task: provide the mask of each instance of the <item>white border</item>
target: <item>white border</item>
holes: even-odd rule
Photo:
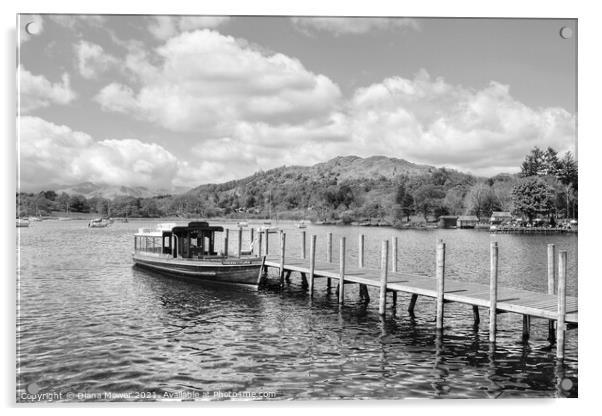
[[[602,73],[599,55],[600,21],[593,2],[558,1],[528,2],[521,0],[508,0],[495,2],[471,1],[443,1],[398,2],[375,0],[357,0],[341,2],[329,2],[322,0],[306,0],[297,2],[258,0],[247,1],[221,0],[217,2],[196,2],[179,0],[134,2],[119,0],[104,0],[96,2],[86,2],[71,0],[22,0],[18,2],[3,2],[0,16],[4,36],[2,72],[4,83],[1,115],[5,132],[3,139],[3,195],[7,198],[1,205],[1,217],[7,231],[1,253],[5,272],[3,276],[3,307],[0,379],[3,405],[14,412],[15,384],[15,256],[14,211],[15,171],[15,109],[16,91],[15,74],[16,44],[15,31],[16,13],[89,13],[154,14],[315,15],[446,16],[463,17],[547,17],[579,19],[579,159],[581,190],[580,203],[579,268],[581,332],[579,338],[579,399],[575,400],[433,401],[360,402],[356,401],[253,403],[222,403],[215,405],[202,404],[193,408],[177,407],[177,412],[205,409],[218,413],[226,411],[260,414],[302,414],[320,409],[334,412],[333,407],[346,407],[344,411],[358,414],[377,409],[384,412],[456,413],[469,414],[507,415],[527,406],[530,411],[548,414],[575,413],[597,405],[598,381],[601,377],[599,321],[595,318],[602,317],[597,307],[602,287],[602,272],[599,265],[600,250],[596,232],[602,225],[599,173],[600,141],[600,77]],[[67,409],[44,405],[41,411],[56,414],[82,412],[81,408],[69,405]],[[165,412],[164,406],[143,405],[145,412],[154,413]],[[88,409],[84,411],[100,414],[108,409],[101,408]]]

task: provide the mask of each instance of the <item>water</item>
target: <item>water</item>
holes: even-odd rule
[[[84,221],[42,221],[21,229],[21,270],[18,288],[17,353],[17,400],[49,399],[71,401],[100,400],[161,400],[330,399],[466,398],[578,396],[577,330],[567,332],[566,358],[561,365],[547,339],[547,321],[532,318],[531,341],[521,342],[522,317],[514,314],[498,315],[498,341],[494,350],[487,340],[487,310],[481,309],[481,328],[474,330],[470,305],[446,304],[445,331],[439,338],[434,329],[434,300],[419,298],[413,320],[405,312],[410,297],[400,294],[397,315],[381,319],[377,313],[377,292],[370,288],[371,304],[360,303],[356,285],[346,291],[345,307],[339,309],[334,291],[328,294],[323,280],[316,280],[315,296],[312,302],[293,273],[291,285],[279,290],[274,277],[265,289],[255,290],[225,286],[209,286],[177,280],[131,266],[132,234],[140,227],[153,227],[150,221],[117,222],[107,229],[88,229]],[[357,262],[357,234],[366,233],[366,266],[378,265],[381,239],[398,236],[400,269],[432,276],[436,241],[441,237],[447,244],[447,277],[488,284],[489,242],[495,239],[500,245],[500,285],[546,291],[546,243],[553,243],[569,252],[568,295],[577,295],[577,235],[528,236],[498,235],[469,230],[403,231],[381,228],[308,226],[305,232],[318,234],[318,257],[324,256],[326,232],[333,232],[333,257],[337,261],[339,236],[347,236],[348,262]],[[287,253],[300,253],[300,232],[292,223],[287,226]],[[277,235],[270,236],[270,251],[277,252]],[[230,233],[232,247],[236,247],[237,232]]]

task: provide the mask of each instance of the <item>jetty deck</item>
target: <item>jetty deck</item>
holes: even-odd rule
[[[325,260],[316,261],[316,235],[310,235],[309,257],[306,252],[306,231],[301,231],[301,252],[293,256],[286,254],[286,233],[281,230],[278,254],[270,253],[268,245],[270,231],[258,232],[257,240],[252,239],[255,231],[251,229],[251,241],[256,241],[251,250],[264,258],[257,284],[264,282],[268,269],[277,269],[281,286],[295,272],[300,274],[303,285],[309,289],[309,297],[314,295],[314,279],[327,279],[327,288],[331,287],[333,279],[338,293],[338,304],[344,304],[346,285],[359,284],[359,297],[369,300],[368,287],[379,288],[379,314],[386,315],[387,294],[392,294],[392,307],[397,308],[397,294],[401,292],[412,295],[407,310],[412,316],[419,295],[436,300],[436,329],[442,331],[444,327],[444,304],[454,302],[472,306],[475,325],[480,323],[479,308],[486,308],[489,316],[489,341],[496,343],[497,315],[501,313],[515,313],[523,316],[522,336],[524,340],[529,339],[531,318],[542,318],[548,321],[548,340],[556,345],[557,359],[564,359],[565,331],[578,327],[578,297],[566,296],[567,264],[567,251],[557,253],[554,244],[547,245],[547,292],[543,293],[528,290],[498,286],[498,242],[490,242],[490,272],[489,285],[445,278],[445,242],[437,242],[435,276],[429,277],[398,271],[397,237],[382,241],[380,268],[364,268],[365,238],[363,234],[358,235],[358,265],[346,264],[346,237],[341,237],[338,263],[332,262],[332,232],[326,235],[327,246]],[[239,230],[237,255],[241,255],[242,230]],[[223,245],[228,248],[228,232]]]
[[[556,295],[519,289],[498,287],[497,312],[509,312],[541,318],[556,320],[558,315],[558,299]],[[446,278],[443,298],[445,302],[455,302],[488,308],[490,304],[490,286],[482,284],[453,280]],[[418,275],[389,271],[386,286],[388,292],[401,292],[437,299],[437,279]],[[344,276],[344,284],[361,284],[372,287],[381,288],[380,270],[346,266]],[[339,265],[334,263],[315,262],[314,278],[329,278],[338,281],[340,277]],[[284,272],[297,272],[310,276],[310,261],[297,258],[286,258],[284,265]],[[566,296],[566,314],[565,323],[578,323],[578,301],[576,297]],[[276,269],[280,269],[280,257],[273,254],[266,257],[265,266]]]

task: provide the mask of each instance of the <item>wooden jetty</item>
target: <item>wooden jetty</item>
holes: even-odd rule
[[[435,277],[431,278],[408,273],[398,270],[397,253],[397,237],[392,238],[392,250],[388,240],[382,242],[380,269],[364,268],[364,236],[360,235],[358,241],[358,265],[346,264],[347,245],[345,236],[340,238],[339,245],[340,254],[338,265],[332,262],[332,232],[326,235],[327,249],[323,260],[317,258],[316,247],[317,235],[312,235],[310,239],[309,257],[306,256],[306,231],[301,231],[302,253],[296,256],[286,255],[286,233],[280,231],[280,245],[278,254],[267,251],[268,231],[263,239],[261,231],[256,240],[260,243],[253,248],[265,259],[258,280],[259,284],[266,277],[268,268],[277,270],[281,285],[294,273],[299,273],[303,284],[309,291],[309,297],[313,296],[315,279],[326,279],[329,290],[333,280],[337,285],[339,305],[344,303],[346,285],[359,284],[359,296],[368,300],[367,286],[379,289],[379,314],[386,314],[387,293],[392,293],[392,307],[397,308],[397,292],[403,292],[411,295],[408,311],[412,316],[419,296],[436,300],[436,330],[444,330],[445,305],[451,301],[472,306],[475,326],[480,323],[479,308],[486,308],[489,312],[489,341],[495,344],[497,315],[501,313],[515,313],[523,316],[523,340],[529,339],[531,318],[541,318],[549,321],[549,340],[556,343],[556,354],[558,359],[564,359],[565,331],[578,327],[578,301],[576,297],[566,296],[567,252],[562,250],[557,256],[554,244],[548,245],[547,293],[542,293],[498,286],[498,242],[492,242],[490,249],[490,285],[448,279],[445,275],[445,261],[446,245],[441,241],[437,243]]]
[[[496,228],[490,230],[491,233],[508,234],[542,234],[546,235],[550,234],[567,233],[576,233],[578,230],[574,229],[559,227],[534,227],[512,226],[496,226]]]

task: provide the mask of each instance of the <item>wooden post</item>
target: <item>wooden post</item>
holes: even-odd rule
[[[564,250],[559,252],[558,267],[558,315],[556,327],[557,359],[561,360],[564,358],[565,340],[565,328],[566,306],[566,286],[567,264],[567,251]]]
[[[328,263],[332,263],[332,233],[328,233],[327,236],[327,249],[326,253],[327,257],[327,261]],[[327,289],[330,290],[331,288],[331,278],[327,278]]]
[[[309,278],[309,291],[310,297],[313,297],[314,279],[315,268],[316,246],[316,235],[312,235],[310,242],[310,255]]]
[[[365,237],[364,239],[364,234],[360,234],[359,236],[358,247],[358,264],[359,268],[363,268],[364,266],[364,243]]]
[[[346,240],[345,237],[341,237],[340,244],[340,255],[339,259],[340,263],[339,284],[339,293],[338,300],[339,304],[343,304],[344,298],[344,285],[345,263],[345,244]]]
[[[301,233],[302,239],[302,259],[306,259],[306,231],[302,231]]]
[[[250,230],[250,241],[253,242],[254,240],[254,228],[251,227]]]
[[[392,268],[391,266],[392,272],[396,273],[398,270],[397,258],[398,244],[398,238],[393,236],[392,241],[392,251],[391,258]]]
[[[495,342],[496,338],[496,322],[497,314],[496,316],[497,298],[498,272],[498,247],[497,242],[491,242],[490,247],[490,299],[489,322],[489,342]]]
[[[530,316],[528,315],[523,315],[523,326],[522,337],[523,341],[527,341],[530,337]]]
[[[283,285],[284,283],[284,275],[285,253],[285,249],[286,235],[285,233],[281,231],[280,234],[280,272],[279,270],[280,276],[280,284]]]
[[[241,257],[242,247],[242,241],[243,231],[242,227],[239,227],[238,232],[238,238],[237,253],[237,257]]]
[[[412,294],[410,302],[408,308],[409,315],[413,317],[414,315],[414,310],[415,306],[418,296],[417,294]]]
[[[444,286],[445,264],[445,244],[441,241],[437,244],[436,257],[436,272],[437,294],[437,306],[436,325],[436,329],[441,330],[443,329],[444,305]]]
[[[260,231],[258,231],[258,246],[259,256],[262,256],[263,233]]]
[[[229,229],[225,229],[224,246],[224,255],[227,256],[228,256],[229,236]]]
[[[262,258],[261,268],[260,266],[257,283],[258,286],[261,286],[264,282],[264,273],[265,261],[266,259],[264,255]]]
[[[397,291],[392,291],[392,308],[395,309],[397,308]]]
[[[554,244],[548,244],[547,249],[547,278],[548,282],[547,289],[547,293],[551,295],[555,295],[555,283],[557,271],[556,270],[556,250]],[[555,324],[554,320],[548,320],[548,339],[551,343],[555,341]]]
[[[265,251],[266,257],[269,253],[269,230],[266,229],[265,232]]]
[[[388,274],[388,262],[389,240],[383,240],[381,248],[381,259],[380,282],[379,305],[379,312],[380,316],[385,314],[386,301],[386,290]]]

